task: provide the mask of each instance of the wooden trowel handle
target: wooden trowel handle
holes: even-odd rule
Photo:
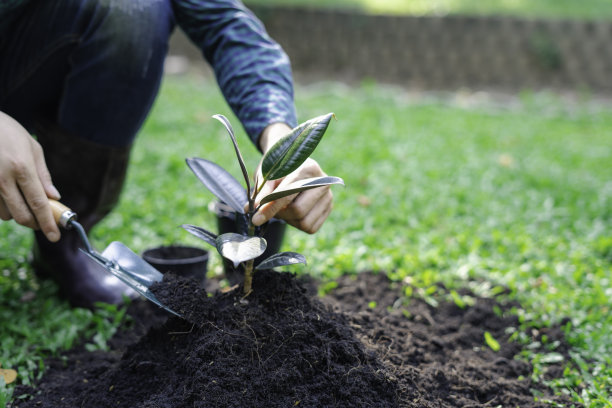
[[[58,201],[49,198],[49,203],[51,207],[53,215],[57,225],[65,228],[69,228],[69,222],[76,219],[76,214],[68,207]]]

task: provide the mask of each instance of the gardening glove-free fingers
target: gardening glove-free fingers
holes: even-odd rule
[[[273,217],[285,220],[289,224],[303,231],[311,234],[317,232],[329,215],[333,207],[333,196],[329,185],[304,191],[300,193],[284,197],[263,205],[253,218],[253,223],[258,226],[263,224]],[[298,180],[326,175],[315,160],[308,158],[297,170],[280,180],[269,181],[263,188],[258,197],[264,197],[279,188]]]
[[[35,229],[41,229],[48,239],[53,242],[59,240],[60,232],[55,222],[48,202],[48,198],[60,199],[60,195],[52,183],[50,175],[47,169],[42,148],[19,123],[6,114],[0,112],[0,218],[4,220],[14,219],[19,224]]]

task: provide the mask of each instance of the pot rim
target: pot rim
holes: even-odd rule
[[[186,245],[163,245],[145,250],[142,255],[143,259],[162,265],[179,265],[192,264],[207,261],[209,257],[209,251],[198,247]],[[200,255],[188,257],[174,258],[165,258],[153,255],[150,254],[162,249],[166,249],[168,248],[181,248],[199,251]]]

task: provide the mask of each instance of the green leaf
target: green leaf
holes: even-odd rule
[[[222,123],[226,129],[229,135],[234,146],[235,152],[244,178],[247,186],[247,191],[250,191],[250,184],[248,172],[245,165],[244,160],[238,146],[236,138],[232,127],[229,121],[225,116],[220,114],[217,114],[212,117],[216,119]]]
[[[294,252],[283,252],[272,255],[268,258],[260,263],[255,269],[260,270],[271,269],[275,267],[295,264],[302,263],[306,266],[306,258],[302,255],[298,253]]]
[[[243,214],[245,213],[244,208],[248,201],[247,190],[228,172],[217,164],[202,158],[188,158],[186,161],[188,165],[201,182],[219,199],[228,205],[237,212]]]
[[[464,309],[466,307],[466,303],[462,298],[455,290],[452,290],[451,289],[450,294],[454,302],[460,309]]]
[[[324,296],[329,294],[330,293],[338,287],[338,283],[335,281],[329,281],[329,282],[319,285],[319,289],[318,292],[320,296]]]
[[[277,189],[270,194],[262,198],[260,205],[276,200],[280,198],[311,189],[319,187],[337,184],[340,185],[344,185],[344,181],[340,177],[327,176],[322,177],[317,177],[299,180]]]
[[[312,153],[323,136],[334,113],[327,114],[311,119],[299,125],[273,145],[264,156],[262,160],[262,174],[265,180],[273,180],[281,178],[289,174],[300,166]]]
[[[258,257],[265,251],[267,244],[264,238],[256,237],[251,237],[234,233],[227,233],[218,236],[216,239],[216,247],[219,253],[228,260],[232,261],[235,268],[241,263]]]
[[[216,241],[217,235],[202,228],[194,225],[184,224],[180,226],[189,232],[193,235],[203,240],[216,248]]]
[[[492,336],[490,332],[486,331],[485,330],[484,336],[486,344],[495,352],[499,351],[501,347],[498,341]]]

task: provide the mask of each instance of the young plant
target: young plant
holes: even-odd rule
[[[253,215],[265,204],[283,197],[311,189],[336,184],[344,185],[342,178],[328,176],[303,179],[279,188],[258,200],[260,192],[267,181],[283,178],[298,168],[313,152],[326,131],[334,113],[330,113],[309,120],[299,125],[273,145],[263,157],[261,164],[261,173],[255,178],[253,187],[231,125],[224,115],[212,116],[224,125],[231,139],[246,184],[246,188],[227,171],[213,162],[200,158],[190,158],[186,159],[188,165],[201,182],[220,200],[232,208],[244,226],[242,233],[226,233],[218,236],[200,227],[192,225],[181,225],[184,229],[216,248],[220,255],[232,262],[235,268],[242,264],[244,268],[244,295],[251,293],[255,259],[263,254],[267,244],[263,236],[263,229],[255,227],[252,222]],[[270,269],[275,267],[300,263],[307,264],[304,256],[294,252],[282,252],[271,256],[260,263],[255,270]]]

